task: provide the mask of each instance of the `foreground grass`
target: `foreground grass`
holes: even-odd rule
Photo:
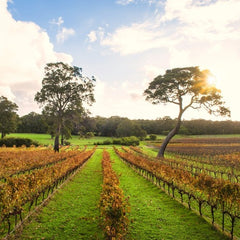
[[[73,239],[104,239],[102,231],[99,227],[99,214],[98,205],[100,197],[102,178],[100,159],[102,158],[102,150],[97,150],[93,156],[79,172],[61,189],[56,194],[46,207],[43,208],[41,213],[35,216],[29,224],[25,226],[21,236],[15,237],[15,239],[56,239],[60,240]]]
[[[114,159],[113,169],[120,175],[120,181],[121,187],[124,191],[124,195],[130,197],[129,200],[131,208],[130,217],[132,221],[129,234],[129,239],[142,239],[140,240],[164,239],[168,240],[173,239],[183,240],[187,239],[196,240],[209,239],[207,240],[229,239],[217,231],[203,219],[192,212],[170,197],[154,185],[136,173],[120,160],[118,156],[111,149],[111,158]]]

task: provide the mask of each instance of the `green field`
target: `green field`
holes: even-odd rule
[[[29,138],[38,142],[41,144],[48,145],[53,145],[54,141],[49,134],[45,134],[25,133],[12,133],[6,136],[9,137],[14,137]],[[73,135],[71,139],[66,140],[71,143],[73,145],[86,146],[84,145],[92,146],[97,142],[102,142],[106,140],[112,140],[112,138],[110,137],[96,137],[96,136],[92,138],[80,138],[79,136]],[[234,135],[192,135],[188,136],[184,135],[177,135],[173,138],[186,138],[184,137],[191,138],[202,138],[206,137],[223,138],[236,137],[240,137],[239,133]],[[167,136],[162,135],[158,135],[156,140],[161,140],[165,138]],[[139,144],[144,145],[145,145],[145,141],[143,141]]]
[[[25,133],[13,133],[6,136],[11,137],[16,137],[25,138],[29,138],[38,142],[41,144],[48,145],[53,145],[54,141],[49,134],[43,134]],[[112,138],[108,137],[101,137],[85,138],[81,138],[78,136],[71,136],[73,137],[67,140],[67,141],[71,143],[71,145],[78,145],[83,146],[87,145],[89,146],[93,146],[95,142],[101,142]]]

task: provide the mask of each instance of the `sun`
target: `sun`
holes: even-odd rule
[[[216,85],[217,81],[215,76],[212,75],[208,77],[207,80],[210,86],[211,85]]]

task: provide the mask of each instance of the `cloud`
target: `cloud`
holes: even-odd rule
[[[221,89],[227,106],[229,106],[232,112],[232,119],[239,121],[240,117],[237,104],[239,96],[238,92],[239,84],[236,79],[238,79],[240,66],[240,47],[239,43],[240,39],[240,0],[183,0],[179,1],[173,0],[166,0],[164,4],[159,5],[159,11],[156,10],[154,14],[145,21],[132,23],[118,28],[112,32],[106,33],[100,41],[101,45],[107,47],[113,52],[125,57],[136,54],[141,54],[142,58],[159,54],[159,60],[155,57],[149,65],[168,68],[191,66],[197,66],[210,69],[217,78],[217,86]],[[167,52],[167,57],[163,60],[160,58],[163,53]],[[185,113],[191,117],[196,115]],[[200,117],[198,112],[196,117]],[[163,12],[160,8],[163,8]]]
[[[165,15],[161,18],[161,22],[178,21],[178,29],[181,33],[181,34],[193,39],[214,40],[223,40],[231,38],[232,39],[239,39],[240,30],[239,27],[240,17],[239,13],[240,9],[240,2],[237,0],[229,0],[207,1],[203,5],[204,1],[183,0],[181,1],[167,0],[165,7]]]
[[[58,27],[58,32],[56,36],[57,41],[58,43],[62,43],[66,40],[71,36],[75,35],[75,30],[71,28],[67,28],[63,27],[62,26],[64,22],[63,18],[61,16],[56,20],[57,19],[52,19],[50,22],[50,24],[57,25]]]
[[[133,3],[135,4],[143,2],[144,3],[148,3],[150,5],[157,2],[157,0],[117,0],[116,3],[120,5],[124,5],[122,6],[128,5]]]
[[[121,85],[113,83],[110,85],[103,81],[98,78],[97,79],[95,91],[95,97],[96,101],[91,108],[91,112],[95,115],[106,116],[104,117],[116,116],[127,117],[131,119],[136,119],[140,118],[145,119],[150,117],[157,118],[159,115],[156,109],[159,107],[153,106],[148,107],[150,103],[146,102],[138,83],[133,83],[126,81]]]
[[[204,1],[200,0],[196,1],[190,0],[183,0],[179,1],[173,0],[167,0],[165,3],[165,13],[157,14],[149,20],[142,22],[134,23],[129,26],[123,26],[117,29],[113,33],[109,33],[102,39],[101,44],[109,47],[112,51],[117,52],[122,55],[134,54],[146,51],[150,49],[165,47],[170,48],[178,45],[179,42],[184,41],[192,41],[196,40],[211,41],[222,41],[232,39],[240,39],[240,14],[240,1],[236,0],[232,0]]]
[[[95,42],[97,39],[97,35],[96,31],[92,31],[87,35],[90,42],[91,43]]]
[[[104,39],[105,35],[105,31],[103,27],[98,27],[97,30],[94,30],[90,31],[88,35],[87,34],[88,40],[91,43],[97,42],[95,41],[99,40],[100,42]],[[108,25],[105,26],[108,27]]]
[[[121,55],[126,55],[133,54],[146,51],[151,49],[171,46],[174,42],[173,39],[169,39],[168,35],[168,30],[164,29],[160,29],[158,23],[154,22],[146,21],[143,23],[135,23],[130,26],[126,26],[119,28],[113,33],[106,36],[101,40],[101,45],[110,47],[111,50],[120,54]]]
[[[135,0],[117,0],[116,3],[122,5],[127,5],[131,3],[135,2]]]
[[[56,38],[58,43],[62,43],[71,36],[75,35],[75,33],[74,29],[70,28],[67,28],[63,27],[58,33],[56,36]]]
[[[57,19],[59,20],[56,20],[54,19],[50,21],[50,24],[57,25],[59,28],[64,22],[64,21],[62,17],[61,16]]]
[[[7,0],[2,0],[0,3],[0,79],[0,95],[3,95],[14,101],[19,105],[19,114],[25,114],[34,109],[39,109],[34,101],[34,95],[41,87],[41,83],[43,76],[43,70],[46,63],[61,61],[68,63],[72,62],[72,56],[64,53],[58,53],[54,51],[52,42],[51,44],[48,34],[37,25],[35,23],[31,22],[16,21],[7,10]]]

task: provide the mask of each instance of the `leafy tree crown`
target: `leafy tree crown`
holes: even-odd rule
[[[82,108],[83,101],[91,105],[95,101],[93,93],[94,85],[92,79],[87,78],[82,75],[82,69],[75,66],[73,67],[68,65],[61,62],[57,63],[48,63],[45,68],[45,76],[42,81],[42,88],[35,96],[35,101],[43,105],[46,112],[58,113],[58,114],[66,111],[70,111]]]
[[[159,75],[150,83],[148,88],[144,92],[146,99],[154,104],[165,103],[171,103],[175,104],[179,106],[182,114],[186,109],[191,108],[196,109],[203,108],[211,114],[222,115],[226,115],[230,116],[230,112],[228,108],[224,107],[224,101],[222,100],[221,91],[214,86],[208,83],[208,78],[211,74],[209,70],[204,70],[200,71],[199,67],[186,67],[184,68],[176,68],[166,71],[164,75]]]

